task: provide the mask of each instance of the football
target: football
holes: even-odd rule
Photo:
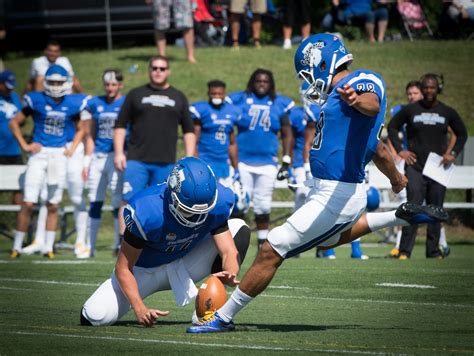
[[[218,309],[223,306],[227,299],[227,295],[226,290],[224,284],[220,280],[220,279],[214,276],[210,276],[208,279],[203,282],[199,289],[198,294],[195,301],[195,305],[196,313],[199,318],[203,317],[206,311],[214,311]]]

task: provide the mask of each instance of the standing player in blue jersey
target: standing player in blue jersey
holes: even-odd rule
[[[264,69],[257,69],[252,74],[248,82],[246,90],[230,94],[229,101],[240,109],[242,113],[241,119],[237,123],[238,132],[237,139],[239,162],[239,170],[243,187],[251,196],[257,228],[257,237],[260,246],[267,237],[269,224],[273,188],[278,175],[281,180],[288,178],[288,169],[291,162],[290,152],[291,140],[291,126],[287,115],[295,103],[290,98],[276,94],[275,82],[271,71]],[[277,168],[278,158],[278,136],[280,132],[283,143],[282,167],[280,173]]]
[[[113,208],[115,245],[113,251],[118,251],[120,244],[118,213],[121,203],[123,184],[123,173],[114,167],[113,131],[118,114],[125,98],[121,91],[123,87],[123,73],[117,69],[106,69],[103,74],[103,80],[105,95],[94,97],[88,100],[86,107],[80,119],[93,119],[88,121],[86,145],[86,156],[83,175],[87,179],[88,195],[90,206],[87,224],[87,241],[83,241],[82,249],[77,253],[77,257],[84,258],[94,256],[97,237],[101,221],[102,208],[105,200],[107,189],[111,190],[111,204]]]
[[[430,221],[447,218],[445,212],[438,208],[404,204],[396,211],[380,213],[364,213],[367,201],[364,174],[365,165],[373,158],[378,167],[389,177],[394,191],[398,193],[407,183],[406,178],[396,170],[393,160],[384,145],[379,145],[378,135],[383,125],[386,99],[384,81],[378,74],[367,70],[349,72],[348,67],[353,57],[338,38],[329,34],[318,34],[310,37],[298,47],[295,57],[295,65],[298,76],[308,82],[309,86],[305,93],[305,99],[322,106],[316,126],[316,132],[310,154],[311,172],[314,178],[309,182],[311,187],[306,203],[283,224],[270,232],[252,265],[225,305],[216,312],[206,316],[189,328],[187,332],[198,333],[232,331],[235,327],[232,320],[239,311],[266,288],[284,260],[316,246],[333,247],[349,242],[371,231],[395,224],[407,225],[411,222]]]
[[[226,85],[223,81],[217,80],[212,80],[207,83],[209,100],[193,103],[190,107],[191,116],[194,122],[194,130],[197,142],[196,152],[197,156],[205,161],[212,169],[218,181],[226,186],[231,186],[233,180],[238,177],[238,160],[237,147],[234,132],[234,125],[241,118],[240,110],[235,106],[229,103],[225,102],[226,92]],[[234,169],[234,175],[230,176],[229,158],[231,164]]]
[[[82,325],[104,326],[113,324],[132,308],[139,323],[149,327],[156,323],[157,319],[169,312],[150,308],[145,305],[143,299],[159,291],[172,290],[178,306],[185,306],[198,294],[194,283],[212,273],[220,278],[227,285],[234,286],[238,283],[237,276],[249,244],[250,230],[242,219],[228,219],[234,204],[234,195],[231,190],[218,183],[211,169],[203,160],[193,157],[187,157],[178,161],[165,183],[155,185],[135,195],[125,208],[123,218],[126,228],[122,245],[111,278],[104,282],[84,304],[81,311],[80,320]]]
[[[27,166],[23,202],[17,218],[17,225],[11,257],[16,258],[21,252],[23,240],[29,224],[34,205],[38,200],[44,181],[47,185],[47,206],[46,241],[41,252],[50,258],[54,257],[53,248],[57,223],[59,205],[62,200],[62,195],[66,177],[66,159],[72,155],[84,136],[83,125],[79,122],[77,131],[74,137],[72,145],[66,147],[68,139],[67,134],[67,127],[72,121],[77,120],[86,103],[86,95],[78,94],[67,94],[70,90],[70,83],[67,71],[62,66],[52,65],[46,73],[45,92],[32,92],[24,96],[25,105],[23,109],[15,115],[10,124],[10,128],[22,149],[30,155]],[[34,119],[33,143],[28,144],[22,135],[20,126],[30,114]]]

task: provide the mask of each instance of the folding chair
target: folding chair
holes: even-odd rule
[[[400,15],[406,32],[410,40],[413,41],[413,32],[417,31],[418,32],[425,29],[432,38],[433,33],[427,21],[424,13],[422,7],[421,2],[417,0],[406,0],[398,4],[397,8]]]

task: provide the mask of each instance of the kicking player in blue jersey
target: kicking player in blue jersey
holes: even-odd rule
[[[291,141],[291,128],[288,116],[289,112],[294,105],[294,101],[285,96],[277,95],[273,73],[265,69],[257,69],[252,74],[248,82],[246,90],[230,94],[227,99],[233,104],[240,108],[242,114],[241,119],[237,121],[238,134],[237,139],[237,144],[239,160],[239,170],[244,190],[250,194],[253,206],[257,228],[257,236],[260,246],[267,237],[271,208],[272,195],[277,175],[282,180],[288,177],[288,168],[291,163],[290,151]],[[283,151],[282,166],[279,173],[277,168],[278,158],[278,136],[281,132]]]
[[[126,228],[122,245],[111,278],[104,282],[85,303],[81,311],[80,318],[82,325],[104,326],[113,324],[132,308],[139,323],[146,326],[152,326],[159,317],[167,315],[168,311],[150,308],[145,305],[143,299],[154,293],[172,289],[178,306],[187,305],[197,294],[196,282],[212,273],[220,278],[227,285],[234,286],[238,283],[237,276],[248,247],[251,231],[242,219],[228,219],[234,204],[234,192],[218,183],[211,169],[203,160],[193,157],[187,157],[178,161],[165,183],[152,186],[137,194],[130,200],[124,211],[123,218]]]
[[[107,189],[111,190],[111,204],[113,208],[115,245],[114,251],[118,251],[120,244],[120,239],[118,217],[118,211],[121,205],[121,201],[123,185],[123,173],[114,167],[113,132],[119,111],[125,99],[121,91],[123,87],[123,73],[117,69],[105,69],[102,78],[106,95],[90,98],[80,119],[92,119],[87,121],[88,125],[87,129],[86,152],[83,175],[87,180],[88,194],[90,205],[87,224],[87,241],[83,241],[76,249],[78,258],[86,258],[94,256],[98,231],[101,223],[102,208],[105,200]]]
[[[364,174],[365,165],[373,158],[378,168],[389,177],[394,193],[399,191],[408,184],[406,178],[397,171],[392,158],[383,144],[379,146],[379,134],[383,125],[386,102],[385,84],[382,78],[372,71],[364,70],[349,72],[348,66],[352,61],[352,56],[338,38],[329,34],[318,34],[307,38],[298,48],[295,57],[295,66],[298,76],[308,82],[309,86],[305,92],[305,99],[321,106],[310,156],[311,173],[314,178],[307,183],[311,188],[306,203],[291,216],[284,224],[272,229],[252,265],[225,305],[216,312],[208,315],[188,328],[187,332],[198,333],[232,331],[235,327],[232,320],[239,311],[266,288],[285,259],[317,246],[329,248],[350,242],[371,231],[396,224],[404,225],[446,219],[447,215],[441,208],[404,204],[395,211],[379,213],[364,213],[367,202]]]
[[[194,130],[197,142],[196,152],[197,156],[209,164],[219,182],[229,187],[238,176],[238,160],[237,147],[234,132],[234,126],[241,116],[240,110],[235,106],[225,101],[226,93],[226,84],[219,80],[213,80],[207,83],[209,100],[193,103],[190,107],[191,116],[194,122]],[[230,176],[229,158],[231,164],[234,169],[234,175]]]
[[[17,225],[11,257],[16,258],[21,252],[23,240],[28,227],[34,204],[37,203],[44,181],[47,185],[47,206],[48,210],[46,228],[46,241],[41,252],[50,258],[54,257],[53,250],[58,214],[58,208],[61,201],[66,177],[66,159],[73,154],[76,148],[83,138],[84,132],[82,123],[78,123],[78,129],[74,137],[72,145],[67,147],[67,127],[73,121],[79,119],[80,112],[85,108],[86,96],[82,94],[70,94],[70,82],[68,72],[62,67],[58,65],[52,65],[46,73],[45,92],[32,92],[24,96],[25,107],[15,115],[9,126],[22,149],[30,155],[27,166],[23,202],[17,220]],[[20,126],[30,114],[33,118],[34,126],[32,143],[27,143],[22,134]]]

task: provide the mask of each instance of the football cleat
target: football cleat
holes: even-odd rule
[[[351,258],[356,259],[364,260],[368,260],[369,258],[367,255],[363,254],[362,250],[360,246],[360,241],[356,240],[351,243],[351,250],[352,248],[351,254]]]
[[[208,311],[202,318],[187,329],[187,333],[204,333],[223,332],[234,331],[236,327],[232,321],[226,322],[222,320],[217,312]]]
[[[407,260],[410,258],[406,255],[399,255],[398,258],[400,260]]]
[[[443,257],[448,257],[450,253],[450,247],[448,245],[444,246],[440,245],[439,248],[441,252]]]
[[[30,255],[41,252],[43,248],[43,244],[38,243],[35,239],[31,244],[22,249],[22,253],[26,255]]]
[[[21,255],[22,254],[18,251],[14,249],[12,250],[11,250],[10,254],[10,258],[13,259],[19,258]]]
[[[77,252],[76,254],[76,258],[79,259],[86,259],[91,257],[91,252],[90,248],[84,247],[82,250]]]
[[[386,257],[391,258],[398,258],[399,256],[399,249],[397,248],[392,248],[389,253]]]
[[[411,224],[429,223],[446,221],[448,218],[448,214],[443,208],[431,205],[422,206],[420,205],[406,202],[400,205],[397,209],[395,213],[396,217],[404,220]]]
[[[42,255],[46,258],[50,259],[54,259],[55,257],[55,255],[53,251],[49,251],[45,253]]]

